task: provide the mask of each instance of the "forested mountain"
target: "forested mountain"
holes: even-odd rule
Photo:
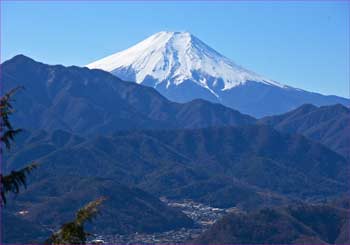
[[[321,143],[341,154],[348,158],[350,157],[350,109],[340,104],[329,106],[316,107],[315,105],[307,104],[285,114],[262,118],[259,122],[274,126],[277,130],[285,132],[301,134],[311,139]]]
[[[34,177],[28,189],[11,202],[12,204],[4,210],[5,217],[3,225],[5,228],[5,234],[3,238],[5,243],[27,243],[30,241],[37,243],[42,243],[45,241],[52,230],[56,230],[66,221],[74,218],[75,211],[90,200],[102,196],[106,198],[100,214],[93,224],[88,226],[88,231],[93,233],[102,234],[121,234],[137,232],[159,232],[186,227],[191,227],[194,225],[193,221],[181,212],[173,208],[167,206],[157,198],[145,192],[138,188],[128,187],[119,183],[116,178],[90,177],[60,173],[52,173],[44,178],[40,176],[40,180]],[[9,227],[18,227],[23,227],[23,234]]]
[[[41,241],[48,228],[57,229],[62,223],[71,218],[77,208],[94,198],[107,196],[101,217],[89,229],[95,233],[110,233],[157,232],[193,226],[193,221],[180,211],[166,205],[158,199],[164,196],[170,199],[190,199],[216,207],[228,208],[233,207],[249,212],[244,216],[233,216],[232,226],[242,224],[244,234],[251,229],[264,230],[264,237],[258,234],[251,239],[265,238],[269,241],[298,241],[319,242],[348,241],[343,227],[338,236],[324,237],[324,230],[334,232],[328,225],[320,231],[306,220],[301,220],[291,210],[276,209],[276,206],[303,201],[311,203],[318,203],[347,194],[349,190],[350,168],[346,153],[348,149],[349,109],[340,105],[318,108],[307,104],[289,113],[259,120],[224,106],[199,99],[183,104],[169,101],[152,88],[121,80],[107,72],[76,67],[52,66],[37,62],[20,54],[2,65],[2,80],[5,90],[20,85],[24,86],[25,90],[17,94],[13,103],[16,112],[11,119],[15,127],[25,129],[15,140],[16,145],[8,152],[4,152],[3,171],[7,173],[33,161],[40,163],[40,167],[31,175],[27,190],[10,200],[12,205],[5,210],[6,224],[23,228],[23,235],[16,237],[17,229],[6,230],[5,242]],[[281,223],[281,228],[292,232],[276,238],[264,225],[276,219]],[[240,233],[224,241],[253,242]],[[343,211],[325,209],[325,215],[329,212],[339,218]],[[315,213],[312,208],[301,214],[302,218]],[[314,219],[317,224],[323,224],[323,219],[319,220],[317,214]],[[256,210],[265,207],[274,208],[266,212]],[[204,238],[203,242],[220,242]],[[261,223],[253,223],[254,218],[260,219]],[[33,224],[33,233],[28,232]]]
[[[282,208],[266,208],[248,214],[242,213],[235,213],[226,216],[215,224],[207,231],[193,242],[197,244],[346,244],[350,242],[349,231],[348,233],[349,225],[350,211],[326,205],[312,205],[301,204]]]
[[[215,104],[202,100],[196,100],[183,104],[171,102],[162,96],[154,89],[133,83],[123,81],[107,72],[72,66],[66,67],[59,65],[52,66],[37,62],[23,55],[18,55],[2,64],[2,80],[5,90],[18,86],[24,86],[25,90],[15,97],[14,107],[16,108],[16,113],[13,117],[13,124],[17,127],[29,129],[44,129],[48,130],[61,129],[71,132],[85,135],[99,133],[107,134],[118,130],[151,128],[155,129],[174,128],[192,128],[231,125],[242,125],[254,123],[255,119],[219,104]]]
[[[191,225],[191,222],[182,215],[167,208],[154,197],[165,196],[172,199],[181,199],[186,198],[220,207],[238,207],[244,210],[253,210],[259,207],[285,204],[293,200],[321,201],[344,193],[348,190],[349,164],[343,157],[321,145],[308,140],[302,136],[283,134],[265,125],[252,125],[243,127],[236,127],[183,130],[120,131],[110,136],[82,137],[76,136],[64,131],[25,133],[17,140],[17,146],[6,160],[6,168],[11,169],[17,168],[29,161],[37,161],[41,163],[40,168],[32,175],[29,189],[15,199],[14,210],[30,209],[30,214],[25,217],[32,222],[40,220],[46,224],[62,220],[57,218],[58,214],[66,217],[88,197],[105,195],[111,199],[106,202],[106,215],[99,225],[108,225],[112,231],[124,232],[139,231],[153,231]],[[47,210],[44,216],[42,210]],[[143,191],[151,193],[153,197]],[[137,213],[149,209],[147,212]]]

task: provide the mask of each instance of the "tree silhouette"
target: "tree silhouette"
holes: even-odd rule
[[[13,101],[12,96],[23,87],[16,87],[8,92],[0,98],[0,154],[3,154],[3,144],[7,149],[11,149],[11,144],[14,140],[14,138],[18,133],[22,131],[21,129],[14,129],[10,122],[9,117],[13,114],[14,110],[11,103]],[[27,166],[19,170],[15,171],[11,171],[11,173],[4,176],[1,172],[0,175],[1,199],[1,204],[2,206],[6,204],[6,194],[10,192],[18,195],[21,186],[26,187],[26,179],[28,174],[32,172],[39,164],[32,163]]]
[[[86,238],[90,234],[84,231],[84,224],[87,222],[91,222],[96,216],[99,212],[99,207],[106,198],[102,197],[96,200],[89,203],[79,210],[78,211],[74,220],[63,225],[62,226],[59,231],[55,232],[45,243],[50,244],[86,244]]]

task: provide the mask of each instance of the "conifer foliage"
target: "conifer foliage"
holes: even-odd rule
[[[3,153],[3,144],[7,149],[11,149],[11,142],[14,141],[14,137],[22,130],[20,129],[15,129],[11,124],[9,118],[14,111],[11,102],[13,101],[12,96],[19,90],[23,87],[16,87],[8,92],[0,98],[0,143],[0,150],[1,156]],[[26,189],[26,179],[27,175],[39,165],[33,163],[19,170],[15,171],[11,171],[11,173],[7,175],[0,174],[1,198],[1,205],[6,205],[6,194],[11,193],[18,194],[22,185]]]
[[[96,216],[99,212],[99,207],[106,198],[102,197],[96,200],[89,203],[77,211],[75,219],[72,221],[62,225],[61,229],[53,234],[46,242],[48,244],[85,244],[87,239],[88,233],[84,231],[84,224],[87,222],[91,222]]]

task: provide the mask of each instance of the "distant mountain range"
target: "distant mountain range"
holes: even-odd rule
[[[344,154],[348,153],[349,141],[349,109],[340,105],[318,107],[311,105],[305,105],[283,115],[265,117],[258,121],[254,118],[218,104],[212,103],[202,100],[196,100],[183,104],[171,102],[162,96],[153,89],[132,83],[123,81],[105,72],[76,67],[52,66],[37,62],[23,55],[19,55],[2,64],[4,90],[7,90],[16,86],[24,86],[25,90],[16,97],[15,105],[17,109],[13,119],[16,126],[28,129],[44,129],[48,130],[59,129],[84,135],[97,133],[108,134],[116,130],[145,129],[201,128],[216,126],[240,126],[258,123],[270,124],[277,129],[285,132],[301,134],[326,145],[332,149]]]
[[[285,132],[301,134],[309,138],[325,145],[350,159],[350,109],[339,104],[331,106],[327,106],[317,107],[310,104],[306,104],[294,110],[284,114],[276,116],[266,117],[260,120],[260,123],[272,125],[278,130]]]
[[[218,104],[214,104],[203,100],[196,100],[183,104],[175,103],[168,100],[153,89],[133,83],[125,82],[106,72],[77,67],[65,67],[60,65],[52,66],[37,62],[23,55],[18,55],[2,64],[2,79],[5,91],[16,86],[24,86],[25,90],[18,95],[14,104],[17,109],[13,119],[14,125],[28,129],[61,129],[80,134],[109,133],[120,130],[147,128],[152,129],[181,128],[194,128],[215,126],[244,125],[256,122],[253,118]]]
[[[253,125],[245,127],[214,128],[186,130],[119,132],[113,135],[84,138],[72,135],[64,131],[25,133],[17,140],[17,146],[9,156],[5,156],[6,170],[16,169],[31,161],[41,162],[41,166],[30,178],[29,188],[14,200],[11,200],[11,211],[29,210],[30,215],[24,216],[29,222],[55,226],[68,219],[75,209],[93,197],[102,195],[109,198],[105,208],[106,214],[92,229],[100,233],[131,232],[151,232],[181,227],[191,226],[190,220],[160,203],[157,197],[164,196],[171,199],[191,199],[217,207],[238,207],[244,210],[254,210],[260,207],[281,205],[299,200],[317,202],[341,195],[348,191],[349,164],[343,157],[321,145],[308,140],[302,136],[284,135],[264,125]],[[140,215],[141,210],[148,211]]]
[[[124,80],[153,87],[170,100],[178,102],[187,102],[199,98],[222,104],[253,116],[258,117],[283,113],[296,108],[306,103],[310,103],[319,106],[339,103],[348,106],[350,105],[349,99],[333,96],[327,96],[291,87],[263,77],[236,64],[210,47],[193,35],[187,32],[159,32],[125,50],[111,55],[87,65],[87,67],[108,71]]]
[[[289,204],[297,201],[320,202],[349,193],[350,166],[347,151],[348,147],[349,109],[340,104],[320,107],[305,105],[285,114],[256,119],[220,104],[198,99],[183,104],[169,101],[154,89],[131,82],[126,82],[105,71],[76,67],[52,66],[37,62],[23,55],[18,55],[2,64],[2,79],[4,91],[19,85],[26,89],[16,94],[14,104],[16,112],[11,119],[14,126],[26,130],[16,138],[16,146],[9,152],[5,152],[3,170],[7,172],[21,167],[31,161],[41,162],[40,168],[30,177],[29,188],[14,199],[10,199],[11,205],[5,210],[8,224],[16,224],[24,230],[23,236],[16,237],[15,230],[7,231],[7,242],[39,241],[46,233],[42,230],[43,226],[55,227],[70,219],[77,208],[94,197],[104,195],[108,197],[103,218],[90,229],[95,232],[127,233],[134,232],[154,232],[193,226],[193,222],[181,212],[166,206],[159,199],[162,195],[170,199],[190,199],[217,207],[237,207],[241,210],[250,212],[260,208]],[[315,235],[312,231],[304,227],[300,234]],[[19,210],[29,210],[29,214],[24,216],[16,215]],[[294,222],[294,218],[286,217],[278,212],[286,222]],[[330,241],[317,235],[314,241],[326,242]],[[32,223],[35,235],[27,233]],[[248,214],[246,220],[252,219]]]
[[[103,71],[75,67],[51,66],[40,63],[22,55],[19,55],[1,65],[5,90],[18,85],[24,85],[26,89],[16,96],[15,106],[14,125],[31,131],[44,130],[51,134],[57,129],[66,131],[61,137],[69,137],[63,135],[73,135],[76,140],[80,138],[66,156],[65,161],[80,163],[84,157],[89,163],[93,158],[97,162],[110,162],[108,154],[92,153],[100,147],[102,152],[110,147],[115,148],[111,153],[118,154],[111,159],[118,159],[118,164],[112,166],[99,164],[99,169],[93,164],[88,168],[79,170],[79,175],[84,172],[104,175],[114,170],[122,182],[125,177],[125,184],[131,182],[148,191],[159,194],[170,194],[164,192],[184,183],[192,183],[193,179],[210,183],[211,181],[206,172],[212,170],[218,176],[234,171],[234,178],[247,178],[243,180],[260,188],[269,188],[273,191],[300,194],[306,192],[315,196],[314,189],[326,195],[328,187],[334,190],[343,190],[343,183],[347,175],[343,167],[347,165],[343,157],[300,136],[280,134],[271,128],[259,124],[270,124],[280,131],[291,133],[300,133],[337,151],[339,146],[332,143],[333,135],[338,135],[340,154],[346,142],[341,144],[347,129],[348,108],[341,106],[315,108],[311,106],[304,106],[285,115],[266,118],[259,120],[223,106],[202,100],[197,100],[183,104],[170,102],[153,89],[133,83],[123,81]],[[97,142],[85,141],[86,136],[95,139],[97,135],[110,135],[118,130],[138,130],[155,129],[154,133],[138,133],[118,136],[115,140],[121,141],[119,145],[109,142],[109,138],[100,138]],[[11,159],[11,168],[19,168],[24,163],[21,159],[33,160],[39,157],[30,150],[27,154],[33,159],[23,157]],[[177,170],[182,177],[174,176],[176,181],[166,188],[160,189],[163,176],[177,174]],[[324,132],[331,128],[328,124],[334,126],[331,132],[318,138],[308,132],[307,128],[317,128]],[[300,117],[303,123],[297,123],[303,130],[286,130],[291,127],[280,127]],[[53,152],[52,143],[48,143],[34,151],[46,155]],[[323,185],[317,185],[315,181],[319,178],[334,179],[336,182],[322,181]],[[193,129],[206,127],[217,127],[210,129],[192,131],[183,129]],[[151,183],[144,177],[142,182],[137,178],[150,174]],[[124,169],[123,163],[129,162],[133,169]],[[183,186],[177,192],[182,193],[191,192]],[[133,157],[147,154],[146,161]],[[189,162],[194,163],[200,162],[206,171],[196,165],[192,166]],[[281,171],[281,175],[271,176],[272,170]],[[331,120],[344,118],[338,126]],[[236,128],[218,129],[224,126],[235,126]],[[315,118],[303,120],[311,115],[319,115]],[[222,200],[217,199],[218,205],[223,205]],[[165,132],[164,129],[179,129]],[[289,181],[296,181],[294,185],[290,185]],[[203,196],[199,195],[202,201],[207,199]],[[179,145],[173,145],[178,138]],[[287,175],[295,176],[290,178],[283,178]],[[223,177],[219,182],[227,181]],[[146,142],[138,147],[139,142]],[[305,176],[312,175],[312,179]],[[79,146],[79,150],[73,150]]]

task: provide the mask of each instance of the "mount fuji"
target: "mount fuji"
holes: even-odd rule
[[[216,102],[254,116],[259,117],[286,112],[306,103],[314,104],[319,106],[339,103],[348,106],[350,103],[349,99],[333,96],[327,96],[291,87],[261,76],[238,65],[210,47],[193,35],[187,32],[159,32],[125,50],[106,57],[87,65],[88,68],[105,70],[122,79],[153,87],[169,99],[178,102],[187,102],[198,98]]]

